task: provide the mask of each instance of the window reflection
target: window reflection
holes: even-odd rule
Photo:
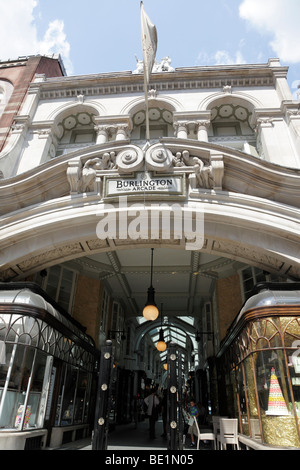
[[[288,317],[270,316],[269,318],[257,319],[248,323],[236,338],[231,348],[226,351],[227,362],[229,366],[229,358],[236,373],[236,384],[238,407],[236,416],[239,416],[241,433],[270,445],[289,447],[300,447],[300,431],[298,427],[300,412],[300,326],[298,318]],[[232,401],[228,400],[228,409],[233,416]],[[235,351],[234,362],[230,355]]]
[[[88,398],[90,390],[90,378],[86,371],[81,371],[77,368],[69,365],[64,365],[62,372],[62,376],[55,423],[55,426],[65,426],[87,422],[88,414]]]
[[[51,408],[56,407],[55,423],[53,415],[53,425],[62,426],[87,423],[91,388],[95,359],[93,355],[40,320],[29,316],[18,315],[5,315],[6,331],[0,342],[0,429],[16,431],[37,429],[45,427],[45,419],[48,423],[52,415]],[[55,378],[55,386],[59,388],[59,394],[54,393],[54,382],[51,378]],[[49,354],[49,347],[54,354]],[[61,374],[53,373],[62,370]],[[55,359],[56,367],[52,366]]]

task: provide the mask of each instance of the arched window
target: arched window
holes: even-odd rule
[[[209,141],[237,149],[256,156],[258,155],[256,147],[256,138],[255,131],[252,124],[253,106],[245,101],[233,97],[219,100],[211,105],[211,124],[209,132]]]
[[[173,113],[171,110],[164,107],[150,105],[149,110],[149,118],[150,140],[157,140],[161,137],[166,137],[170,136],[174,134],[173,123]],[[143,108],[134,112],[132,116],[133,128],[131,136],[131,140],[140,141],[138,140],[144,141],[146,138],[146,112]]]
[[[0,116],[1,116],[10,98],[13,91],[13,85],[9,82],[5,80],[0,80]]]
[[[96,113],[92,113],[90,109],[86,110],[82,110],[79,112],[74,112],[69,114],[60,120],[57,125],[58,143],[56,154],[58,156],[74,150],[77,148],[85,147],[90,145],[94,145],[96,141],[95,120],[94,121]]]

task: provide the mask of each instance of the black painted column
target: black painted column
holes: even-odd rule
[[[168,350],[168,399],[169,403],[168,410],[169,408],[168,425],[168,450],[177,450],[178,433],[177,410],[177,376],[176,372],[177,366],[177,355],[176,346],[174,343],[170,343]]]
[[[95,420],[93,437],[92,442],[92,450],[107,450],[107,444],[109,411],[110,385],[113,362],[112,342],[108,340],[105,346],[101,349],[101,353],[99,375],[96,406],[95,413]]]

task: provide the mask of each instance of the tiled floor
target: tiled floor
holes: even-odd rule
[[[149,424],[147,419],[138,423],[137,427],[135,427],[134,423],[116,426],[115,429],[108,433],[108,446],[107,450],[167,450],[167,438],[162,437],[163,429],[163,424],[160,419],[156,424],[156,439],[150,439],[149,434]],[[91,438],[86,439],[66,444],[60,447],[61,450],[92,450]],[[185,450],[192,450],[197,448],[191,448],[190,445],[191,441],[189,436],[187,436],[186,441]],[[201,442],[201,450],[211,450],[211,443],[205,444]]]

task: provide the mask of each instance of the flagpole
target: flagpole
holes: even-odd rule
[[[149,145],[150,138],[150,131],[149,114],[148,91],[148,86],[150,81],[150,77],[155,59],[155,57],[157,46],[157,35],[156,28],[151,22],[144,10],[143,1],[140,2],[141,14],[141,24],[142,38],[143,60],[144,65],[143,69],[144,73],[144,85],[146,121],[146,140]]]
[[[148,84],[147,79],[148,73],[146,61],[144,59],[144,65],[143,69],[144,73],[144,88],[145,100],[146,124],[146,141],[149,142],[150,140],[150,133],[149,114],[148,95]],[[143,1],[141,1],[140,4],[140,8],[144,7],[143,6]]]
[[[147,82],[146,75],[144,72],[144,87],[145,99],[145,103],[146,111],[145,109],[146,115],[146,141],[149,142],[150,140],[150,130],[149,117],[149,113],[148,94],[148,87]]]

